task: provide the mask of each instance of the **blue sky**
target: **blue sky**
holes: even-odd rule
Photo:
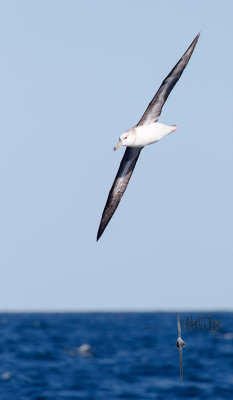
[[[232,245],[233,233],[233,194],[232,177],[233,165],[232,98],[233,80],[232,25],[233,5],[231,1],[220,2],[204,1],[120,1],[115,2],[41,1],[10,1],[0,3],[1,94],[0,99],[1,119],[0,164],[1,178],[0,215],[0,310],[139,310],[232,309],[233,253]],[[159,86],[200,30],[200,39],[187,68],[164,106],[160,121],[169,124],[178,124],[179,130],[158,143],[143,150],[130,183],[120,205],[100,241],[96,244],[96,234],[105,201],[123,154],[123,148],[113,153],[113,148],[122,132],[137,123]]]

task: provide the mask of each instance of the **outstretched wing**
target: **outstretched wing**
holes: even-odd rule
[[[181,338],[181,330],[180,323],[179,312],[177,318],[178,333],[178,337]]]
[[[125,191],[136,164],[138,158],[142,148],[132,148],[128,147],[125,152],[115,179],[109,194],[102,216],[97,236],[97,240],[100,238],[113,215]],[[161,86],[149,105],[141,119],[137,125],[149,124],[149,123],[157,121],[165,102],[172,89],[180,77],[190,58],[198,40],[199,33],[186,52],[167,77],[163,82]]]
[[[127,147],[122,160],[117,174],[111,189],[109,193],[108,197],[102,216],[97,236],[97,241],[104,231],[119,204],[122,197],[125,191],[127,186],[136,164],[138,158],[142,148],[137,148]]]
[[[137,125],[143,125],[152,123],[157,121],[161,113],[163,106],[171,91],[179,79],[188,63],[191,56],[199,38],[200,32],[194,40],[190,46],[175,66],[170,73],[165,79],[157,92],[148,106],[145,112],[140,120]]]
[[[182,349],[179,349],[180,357],[180,370],[181,380],[183,384],[183,375],[182,360]]]

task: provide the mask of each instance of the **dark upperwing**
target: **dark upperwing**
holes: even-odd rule
[[[162,84],[152,100],[148,106],[145,112],[137,125],[142,125],[151,123],[157,121],[161,113],[162,108],[170,93],[173,88],[181,76],[186,66],[187,65],[196,45],[200,35],[200,32],[193,41],[187,50],[175,66],[170,73],[164,80]]]
[[[179,349],[180,361],[180,372],[182,384],[183,384],[183,375],[182,360],[182,349]]]
[[[97,236],[97,241],[101,236],[119,204],[127,186],[133,171],[142,148],[134,147],[136,148],[128,147],[126,149],[116,176],[108,196],[107,200],[102,216]]]
[[[102,216],[97,236],[97,241],[100,238],[118,206],[125,191],[134,169],[142,148],[137,148],[127,147],[123,157],[115,179],[110,191],[108,197]],[[199,33],[185,53],[165,79],[144,113],[137,125],[145,125],[157,121],[165,102],[171,91],[179,79],[188,63],[194,49],[197,43],[200,33]]]

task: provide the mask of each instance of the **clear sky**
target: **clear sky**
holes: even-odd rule
[[[232,183],[233,165],[232,93],[233,89],[233,2],[171,0],[151,1],[42,1],[7,1],[0,3],[0,111],[0,186],[0,310],[134,310],[233,309],[233,187]],[[122,132],[137,123],[159,86],[199,31],[201,36],[189,64],[165,105],[160,121],[169,124],[178,124],[179,130],[156,144],[144,149],[122,201],[100,241],[96,244],[96,234],[105,202],[123,154],[123,148],[113,153],[113,148]]]

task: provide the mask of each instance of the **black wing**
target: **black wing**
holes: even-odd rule
[[[113,215],[125,191],[134,169],[142,148],[132,148],[128,147],[126,149],[117,174],[109,194],[102,216],[97,236],[97,240],[100,238]],[[180,77],[190,58],[198,40],[200,34],[198,34],[188,49],[164,81],[149,105],[141,119],[137,125],[150,124],[148,123],[157,121],[165,102],[172,89]]]
[[[161,113],[162,108],[170,93],[173,88],[179,79],[188,63],[191,56],[199,38],[200,32],[194,40],[190,46],[175,66],[170,73],[165,79],[157,92],[148,106],[145,112],[137,125],[143,125],[158,121],[157,120]]]
[[[179,354],[180,352],[179,356],[180,354],[180,370],[181,380],[183,384],[183,375],[182,360],[182,349],[179,349]]]
[[[111,189],[109,193],[108,197],[102,216],[97,236],[97,241],[104,231],[106,227],[114,213],[124,193],[129,181],[132,174],[138,158],[142,148],[135,148],[127,147],[122,160],[117,174]]]

